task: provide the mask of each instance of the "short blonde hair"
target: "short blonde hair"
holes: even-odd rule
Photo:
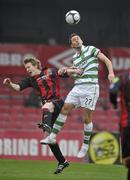
[[[24,65],[28,63],[30,63],[34,66],[37,65],[38,69],[42,69],[41,63],[40,60],[39,60],[34,57],[32,57],[28,58],[28,57],[24,59],[23,62]]]

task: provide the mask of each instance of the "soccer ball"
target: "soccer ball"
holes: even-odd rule
[[[80,16],[79,12],[75,10],[70,10],[72,11],[67,12],[65,16],[65,19],[68,24],[72,25],[77,24],[80,20]]]

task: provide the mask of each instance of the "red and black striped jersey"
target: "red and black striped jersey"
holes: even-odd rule
[[[41,97],[43,102],[46,100],[50,100],[60,98],[60,92],[59,81],[59,77],[57,72],[58,71],[53,68],[44,68],[39,75],[37,75],[33,77],[27,77],[23,79],[18,83],[20,86],[20,90],[27,89],[25,88],[31,87],[37,90],[37,91]]]

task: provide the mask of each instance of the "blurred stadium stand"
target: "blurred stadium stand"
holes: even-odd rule
[[[40,0],[37,1],[33,0],[0,0],[0,42],[29,43],[34,43],[55,44],[53,43],[62,44],[68,44],[68,37],[71,32],[77,32],[90,44],[95,45],[99,47],[126,47],[130,46],[130,30],[130,2],[126,0],[123,1],[113,0],[106,1],[102,0],[98,1],[76,0],[56,0],[54,1],[50,0],[46,1]],[[71,9],[75,9],[79,11],[81,15],[81,21],[78,25],[74,26],[67,25],[64,18],[66,12]]]

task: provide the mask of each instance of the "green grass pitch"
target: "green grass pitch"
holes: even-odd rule
[[[127,169],[124,166],[120,165],[99,165],[95,164],[79,163],[71,163],[69,167],[66,168],[63,172],[63,173],[57,175],[53,174],[54,170],[56,169],[57,163],[53,161],[39,161],[15,160],[8,160],[0,159],[0,180],[126,180]]]

